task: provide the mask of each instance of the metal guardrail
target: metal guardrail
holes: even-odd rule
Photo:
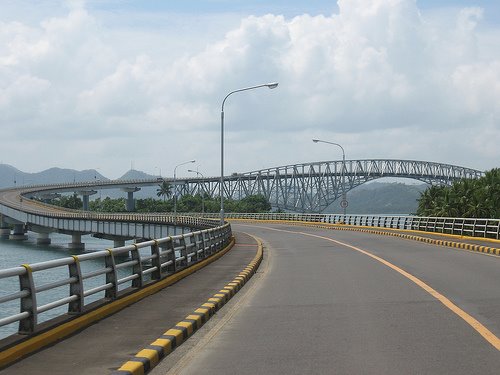
[[[140,289],[194,264],[223,249],[229,242],[232,235],[230,224],[226,224],[222,226],[181,235],[152,240],[117,248],[32,264],[27,264],[17,267],[0,270],[0,281],[9,278],[19,278],[19,290],[0,296],[0,305],[18,300],[21,312],[0,318],[0,327],[19,322],[18,334],[30,334],[36,332],[40,325],[39,318],[40,314],[59,307],[67,305],[69,314],[76,315],[83,314],[91,309],[86,302],[87,298],[104,292],[104,298],[98,301],[99,306],[115,300],[121,296]],[[59,267],[67,267],[70,276],[65,278],[50,277],[42,283],[37,282],[36,274],[41,271],[52,271]],[[39,305],[37,301],[42,293],[63,287],[67,288],[63,298],[60,293],[53,293],[55,299],[43,305]],[[82,266],[89,261],[101,263],[102,267],[82,272]],[[101,279],[90,288],[86,288],[87,280]],[[61,273],[52,272],[53,276]],[[151,252],[144,253],[149,248]],[[92,308],[97,307],[92,303]]]
[[[228,243],[232,234],[230,224],[224,226],[194,232],[186,234],[147,241],[122,247],[55,260],[25,265],[0,271],[0,280],[11,278],[19,278],[19,287],[17,291],[0,296],[0,305],[14,301],[19,301],[21,312],[0,318],[0,327],[19,321],[19,334],[28,334],[38,331],[40,314],[58,307],[68,305],[68,314],[84,314],[90,307],[85,302],[88,297],[104,292],[104,301],[113,301],[123,294],[139,289],[200,261],[220,250]],[[226,219],[233,219],[300,221],[412,230],[460,235],[465,236],[500,239],[500,219],[447,218],[441,217],[352,215],[280,213],[226,213]],[[68,267],[69,277],[37,283],[34,276],[37,272],[51,270],[59,267]],[[63,287],[70,288],[66,296],[41,305],[37,304],[37,300],[41,293]],[[199,224],[213,225],[217,214],[197,214],[192,219]],[[87,261],[102,261],[102,268],[82,272],[82,266]],[[90,288],[85,288],[86,281],[99,277],[104,280]],[[141,215],[125,214],[128,220],[138,220]],[[152,214],[144,215],[145,220],[152,221]],[[150,253],[143,254],[149,247]],[[184,216],[187,222],[191,221],[188,217]],[[115,220],[117,215],[112,215]]]
[[[32,192],[42,192],[44,187],[51,188],[64,186],[65,184],[60,185],[38,185],[30,189],[26,188],[12,189],[0,189],[0,206],[5,209],[9,209],[46,218],[77,220],[110,221],[171,225],[190,227],[196,229],[205,229],[214,227],[214,220],[203,218],[199,215],[193,217],[160,213],[105,213],[85,211],[65,208],[52,205],[27,198],[23,199],[23,196]],[[17,196],[13,202],[2,198],[2,194],[16,192]],[[81,183],[82,186],[89,183]],[[69,186],[76,186],[71,184],[67,184]],[[126,181],[127,183],[134,181]]]
[[[353,215],[321,214],[277,213],[225,213],[226,219],[280,220],[331,223],[362,226],[414,230],[458,235],[465,236],[500,239],[500,219],[462,218],[432,217],[404,216]],[[217,214],[204,214],[204,217],[217,217]]]

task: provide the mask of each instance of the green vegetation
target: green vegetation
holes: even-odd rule
[[[170,184],[167,181],[163,181],[162,184],[160,184],[157,190],[157,196],[159,197],[163,197],[164,202],[166,199],[171,197],[172,193],[172,188]]]
[[[465,179],[455,183],[451,187],[441,186],[432,186],[421,194],[417,211],[417,215],[426,216],[452,217],[487,218],[500,218],[500,167],[486,172],[484,177],[475,180]]]
[[[207,195],[203,196],[198,194],[196,195],[186,195],[179,198],[177,204],[177,212],[205,212],[216,213],[220,211],[220,198],[216,197],[212,198]],[[224,199],[225,212],[244,212],[253,213],[270,211],[271,206],[264,196],[260,195],[251,195],[240,200]],[[135,199],[136,212],[170,212],[174,210],[173,198],[166,199],[166,195],[171,196],[171,193],[163,193],[171,190],[169,188],[162,190],[161,195],[159,187],[157,194],[161,199],[148,198],[144,199]],[[90,211],[99,212],[126,212],[126,199],[122,198],[114,199],[107,197],[103,199],[99,198],[89,202],[89,207]],[[82,209],[83,205],[82,200],[75,194],[68,196],[63,196],[53,199],[49,203],[62,207],[74,209]]]
[[[61,207],[72,209],[82,209],[83,205],[82,199],[75,193],[75,194],[68,196],[61,196],[57,198],[51,200],[47,202],[47,203]]]

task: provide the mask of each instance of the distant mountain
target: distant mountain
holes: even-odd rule
[[[347,214],[401,214],[405,215],[415,213],[417,209],[420,195],[429,185],[423,183],[411,185],[400,183],[373,182],[368,184],[364,184],[353,190],[347,193],[347,199],[349,203],[347,210]],[[341,213],[342,209],[339,207],[339,203],[336,202],[326,211],[334,213]]]
[[[154,176],[138,170],[130,169],[132,170],[127,171],[124,175],[119,178],[119,180],[125,180],[152,179],[157,177],[159,176]]]
[[[72,182],[81,182],[94,180],[95,179],[106,180],[108,179],[95,170],[88,170],[78,171],[71,169],[51,168],[41,172],[33,173],[29,173],[23,172],[7,164],[0,164],[0,188],[4,188],[18,186],[59,183]]]

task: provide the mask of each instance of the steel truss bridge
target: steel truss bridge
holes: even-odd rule
[[[433,162],[409,160],[370,159],[368,160],[346,160],[344,165],[342,161],[321,161],[276,167],[224,177],[224,186],[221,190],[220,177],[197,177],[172,179],[168,178],[160,178],[141,180],[110,180],[27,187],[22,189],[22,195],[28,197],[37,196],[41,198],[48,195],[66,192],[95,192],[102,189],[129,189],[129,198],[132,198],[132,191],[136,191],[145,186],[156,186],[165,181],[171,184],[173,192],[177,196],[201,194],[219,198],[222,189],[224,197],[238,200],[250,195],[260,194],[265,196],[274,209],[305,213],[320,213],[347,192],[367,182],[384,177],[406,178],[418,180],[433,185],[450,185],[455,181],[463,179],[477,179],[485,174],[481,171],[459,166]]]
[[[475,179],[485,175],[481,171],[453,165],[424,161],[371,159],[369,160],[346,160],[344,166],[342,161],[324,161],[282,166],[239,174],[234,174],[225,178],[223,189],[224,196],[237,200],[250,195],[261,194],[265,196],[274,208],[288,211],[318,213],[323,211],[346,192],[372,180],[385,177],[391,177],[415,179],[433,185],[450,185],[455,181],[463,179]],[[177,194],[181,195],[201,193],[211,196],[220,196],[220,178],[210,177],[210,178],[177,179]]]

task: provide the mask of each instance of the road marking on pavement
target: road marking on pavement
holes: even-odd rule
[[[226,314],[222,316],[215,326],[209,330],[205,336],[203,337],[185,354],[179,360],[172,368],[167,371],[165,375],[179,375],[183,370],[193,359],[200,355],[202,351],[219,333],[233,318],[240,310],[245,302],[254,295],[257,289],[260,285],[259,281],[261,281],[264,273],[266,275],[269,265],[271,251],[267,255],[263,260],[260,267],[260,277],[245,291],[242,294],[238,301],[228,310]],[[249,233],[244,233],[252,237],[263,247],[263,240]]]
[[[247,222],[272,224],[286,224],[294,226],[303,226],[327,229],[352,231],[397,237],[447,247],[452,249],[469,251],[484,255],[488,255],[497,258],[500,256],[500,248],[484,246],[464,242],[444,241],[430,237],[422,236],[423,231],[392,228],[388,228],[340,224],[317,222],[295,221],[271,220],[241,219],[230,219],[231,221],[240,222]],[[466,239],[470,241],[484,241],[500,243],[500,240],[485,238],[478,238],[465,236],[461,236],[435,232],[425,232],[425,234],[430,234],[442,237],[449,237],[461,239]],[[405,233],[416,233],[421,235],[411,235]]]
[[[144,349],[138,352],[134,357],[122,364],[120,368],[112,372],[112,375],[143,375],[147,373],[161,361],[166,356],[178,347],[196,332],[212,316],[219,310],[247,283],[256,271],[260,264],[263,258],[263,243],[256,238],[252,236],[257,241],[252,247],[256,248],[256,254],[250,263],[229,283],[211,297],[193,313],[189,315],[182,321],[178,322],[175,326],[164,333],[161,337]],[[159,341],[163,339],[164,345]]]
[[[445,306],[461,318],[482,336],[488,342],[500,352],[500,339],[475,318],[460,308],[443,295],[418,278],[399,267],[380,257],[358,247],[330,238],[308,233],[296,231],[283,230],[275,228],[265,227],[267,229],[276,231],[296,234],[300,234],[306,236],[318,238],[344,246],[368,256],[394,270],[413,282],[438,300]]]

